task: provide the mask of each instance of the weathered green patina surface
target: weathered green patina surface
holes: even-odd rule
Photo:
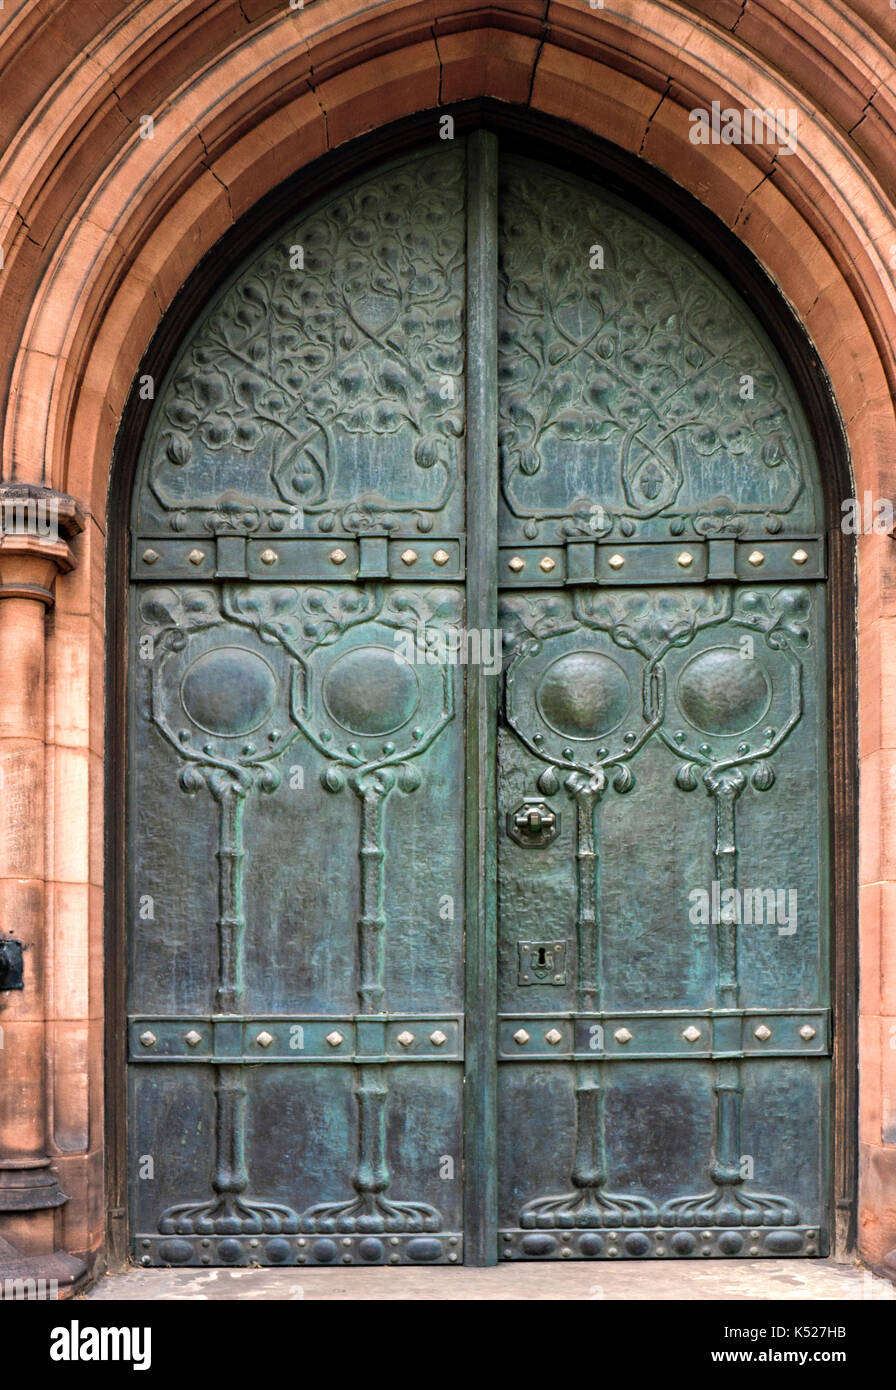
[[[249,260],[204,313],[161,389],[144,446],[132,520],[129,1020],[133,1250],[143,1264],[373,1263],[809,1254],[826,1252],[828,1067],[825,662],[822,519],[812,443],[782,365],[748,310],[703,261],[666,229],[586,182],[500,152],[483,133],[390,164],[329,196]]]

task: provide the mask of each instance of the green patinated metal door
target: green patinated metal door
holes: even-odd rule
[[[827,1215],[827,939],[822,515],[811,439],[783,366],[744,303],[675,235],[593,185],[499,151],[483,133],[398,160],[327,196],[250,257],[200,316],[159,390],[142,449],[132,517],[128,839],[130,1216],[134,1256],[143,1265],[433,1263],[508,1259],[824,1253]]]

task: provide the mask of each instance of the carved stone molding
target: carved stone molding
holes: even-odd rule
[[[47,488],[31,484],[10,483],[0,485],[0,598],[31,598],[50,606],[53,602],[52,586],[57,574],[72,571],[77,564],[70,546],[71,540],[84,529],[84,512],[74,498]]]

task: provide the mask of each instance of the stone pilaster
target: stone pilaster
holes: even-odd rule
[[[46,753],[45,672],[46,615],[57,575],[75,568],[69,541],[84,527],[79,509],[73,498],[34,485],[0,485],[0,793],[3,809],[0,837],[0,940],[11,937],[23,944],[23,988],[0,993],[0,1277],[56,1280],[62,1292],[85,1272],[82,1262],[56,1248],[56,1210],[68,1201],[57,1180],[49,1154],[47,968],[45,857],[45,775]]]

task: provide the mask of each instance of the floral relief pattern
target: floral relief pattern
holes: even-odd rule
[[[144,466],[158,512],[154,523],[174,530],[248,533],[283,530],[299,512],[303,528],[329,532],[431,530],[436,515],[449,507],[455,527],[460,518],[464,415],[463,398],[464,168],[462,151],[445,150],[411,159],[356,184],[314,211],[253,259],[205,317],[172,372],[157,408]]]
[[[584,535],[737,535],[747,531],[780,532],[783,520],[814,529],[814,503],[806,484],[808,435],[783,371],[747,310],[697,257],[660,227],[580,182],[514,159],[506,163],[502,207],[499,328],[500,436],[504,501],[527,539]]]

